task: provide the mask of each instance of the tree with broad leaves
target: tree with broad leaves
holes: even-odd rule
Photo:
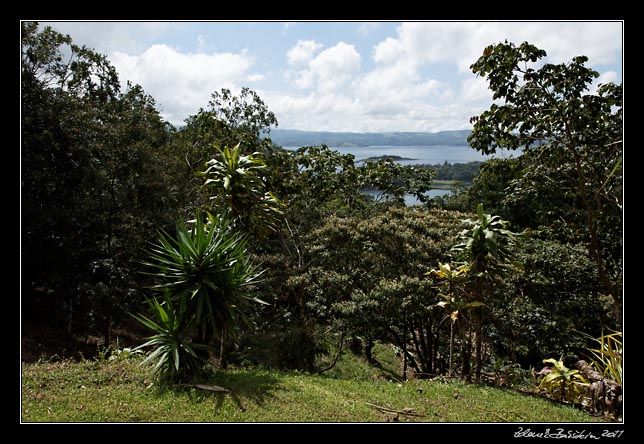
[[[208,209],[228,216],[235,228],[243,232],[251,234],[260,239],[272,232],[276,232],[280,225],[283,212],[283,205],[272,192],[267,190],[265,178],[267,166],[260,153],[257,152],[243,156],[241,144],[232,147],[215,148],[218,154],[206,163],[207,167],[200,175],[206,178],[204,185],[209,195]]]
[[[574,57],[570,62],[561,64],[539,63],[547,55],[545,51],[525,42],[518,46],[508,41],[486,47],[482,56],[470,67],[474,73],[486,78],[496,102],[479,116],[472,117],[473,130],[467,141],[473,148],[486,154],[495,153],[497,149],[524,149],[530,160],[521,178],[515,180],[509,192],[517,197],[533,192],[541,184],[551,182],[553,177],[564,178],[558,185],[559,193],[569,196],[570,208],[564,213],[557,213],[554,222],[577,227],[585,236],[590,255],[596,264],[604,292],[614,300],[616,321],[621,324],[622,312],[622,240],[623,234],[622,189],[623,122],[622,86],[612,83],[600,84],[595,94],[589,92],[593,82],[600,74],[584,65],[589,59],[584,56]]]
[[[482,363],[483,309],[486,305],[487,296],[499,278],[506,277],[513,268],[521,265],[514,260],[515,248],[522,235],[509,230],[509,223],[498,216],[489,214],[484,211],[481,203],[477,207],[477,218],[462,221],[468,226],[459,233],[460,243],[456,244],[452,249],[465,263],[469,264],[469,271],[471,275],[470,296],[472,301],[478,302],[472,308],[475,339],[475,354],[476,358],[475,381],[480,382]],[[469,370],[466,364],[465,368]]]
[[[168,127],[155,108],[154,100],[137,85],[128,84],[122,91],[116,71],[105,56],[73,43],[71,38],[46,27],[40,30],[37,22],[22,22],[21,27],[21,235],[23,307],[31,316],[44,311],[50,326],[64,323],[69,333],[102,330],[107,345],[110,341],[110,326],[136,298],[138,285],[133,270],[142,246],[157,224],[166,227],[174,205],[170,190],[173,178],[165,172],[169,162],[164,149],[168,135]]]

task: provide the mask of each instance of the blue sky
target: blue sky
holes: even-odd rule
[[[573,22],[490,22],[279,22],[86,22],[40,22],[72,37],[75,43],[88,46],[107,56],[118,71],[123,85],[128,80],[139,84],[154,98],[164,118],[177,126],[207,104],[212,93],[226,87],[237,93],[244,85],[257,92],[278,118],[279,128],[318,131],[380,132],[385,131],[438,131],[470,128],[469,118],[486,110],[493,101],[484,79],[478,78],[468,69],[487,45],[507,40],[518,44],[526,40],[548,52],[547,62],[563,63],[578,55],[589,56],[588,65],[601,74],[593,88],[602,82],[622,82],[623,48],[623,21]]]

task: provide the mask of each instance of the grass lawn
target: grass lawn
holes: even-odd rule
[[[369,366],[348,352],[331,371],[319,375],[299,372],[262,369],[239,369],[217,370],[207,379],[195,382],[223,387],[231,392],[215,392],[190,386],[164,386],[150,379],[149,368],[140,366],[142,356],[121,354],[116,359],[46,361],[22,365],[21,422],[101,422],[105,423],[210,422],[265,422],[276,423],[311,422],[368,422],[472,422],[476,423],[595,422],[602,420],[572,407],[560,405],[544,399],[524,395],[514,391],[444,379],[399,381],[392,378],[394,371],[383,355],[383,368]]]

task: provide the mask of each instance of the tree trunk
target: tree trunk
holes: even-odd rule
[[[222,329],[220,341],[219,363],[219,367],[222,369],[226,369],[227,368],[227,364],[226,341],[225,342],[226,337],[226,333],[224,329]]]
[[[480,379],[482,364],[482,317],[480,312],[481,308],[477,307],[475,310],[475,351],[476,357],[475,364],[476,362],[475,373],[475,383],[480,383]]]
[[[463,361],[461,374],[467,381],[471,381],[471,368],[470,364],[471,354],[471,331],[468,331],[462,353],[463,355]]]
[[[440,331],[437,330],[433,336],[432,355],[432,363],[433,373],[440,374],[442,370],[438,354],[440,342]]]
[[[372,349],[374,345],[374,343],[372,339],[368,334],[365,338],[365,342],[364,349],[365,357],[369,363],[374,363],[374,359],[372,355]]]
[[[403,373],[402,375],[403,381],[407,381],[407,326],[406,317],[404,318],[403,331],[403,339],[402,343],[403,355]]]
[[[454,332],[455,320],[451,319],[450,337],[449,356],[449,367],[448,376],[453,376],[453,364],[454,342]]]

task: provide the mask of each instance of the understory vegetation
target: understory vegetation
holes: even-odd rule
[[[38,363],[22,363],[22,420],[27,422],[372,421],[512,422],[620,420],[622,416],[623,272],[622,85],[602,84],[593,95],[587,91],[598,73],[585,66],[584,55],[560,65],[538,63],[547,53],[529,43],[489,45],[470,69],[487,80],[496,102],[472,122],[469,146],[488,155],[499,149],[522,150],[519,156],[460,167],[403,166],[385,158],[361,163],[324,145],[287,150],[272,143],[269,131],[279,123],[256,92],[243,87],[237,96],[227,89],[213,92],[207,107],[196,111],[179,130],[163,120],[154,101],[138,84],[124,87],[106,57],[34,22],[22,22],[21,304],[23,354],[32,343],[26,327],[44,325],[63,337],[100,342],[98,359],[56,360],[45,354]],[[471,176],[471,185],[455,187],[450,195],[431,199],[426,194],[444,173],[454,180]],[[127,325],[135,343],[126,348],[116,342]],[[405,206],[407,195],[415,196],[419,205]],[[377,199],[364,193],[366,188],[379,190]]]

